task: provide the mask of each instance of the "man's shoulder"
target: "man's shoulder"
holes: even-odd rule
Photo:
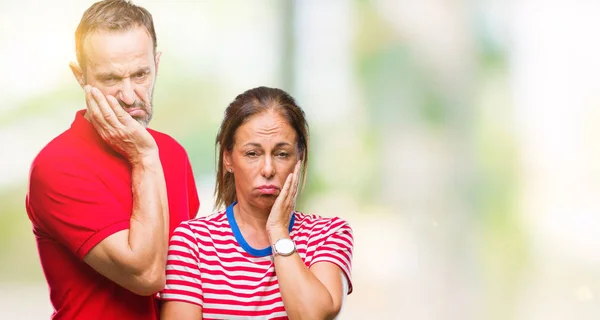
[[[152,135],[160,149],[167,149],[170,151],[181,151],[185,152],[184,147],[174,138],[168,134],[153,129],[147,128],[148,132]]]
[[[157,143],[172,144],[180,145],[178,141],[174,138],[168,134],[163,132],[159,131],[149,128],[147,128],[147,130],[154,138],[157,142]]]
[[[77,162],[77,160],[73,159],[77,154],[81,153],[82,149],[78,141],[71,132],[71,129],[67,129],[51,140],[39,151],[33,160],[32,165],[42,166],[46,165],[59,166],[63,165],[67,166],[73,162]]]

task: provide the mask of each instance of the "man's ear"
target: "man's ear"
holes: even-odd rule
[[[76,62],[70,62],[69,66],[75,78],[82,88],[86,85],[82,69],[81,68]]]
[[[160,52],[156,52],[155,57],[155,71],[157,75],[158,73],[158,69],[160,60],[162,53],[162,52],[158,51]]]

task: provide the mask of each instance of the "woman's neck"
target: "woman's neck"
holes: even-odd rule
[[[255,232],[262,234],[262,233],[267,234],[267,220],[271,211],[271,208],[265,209],[260,209],[244,203],[238,202],[233,208],[233,215],[238,226],[242,229],[251,229]]]
[[[262,247],[270,245],[266,225],[270,212],[270,208],[264,209],[257,208],[250,205],[239,202],[233,207],[233,214],[240,231],[248,243],[252,246],[260,246]]]

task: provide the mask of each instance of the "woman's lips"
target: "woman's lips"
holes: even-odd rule
[[[264,185],[257,188],[261,194],[276,194],[279,190],[279,188],[273,185]]]

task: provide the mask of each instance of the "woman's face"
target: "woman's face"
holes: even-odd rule
[[[261,209],[270,209],[284,184],[288,175],[293,172],[294,167],[300,156],[297,147],[297,135],[295,131],[279,113],[274,111],[267,111],[250,117],[235,133],[232,152],[224,151],[225,170],[232,168],[234,176],[238,201]]]

